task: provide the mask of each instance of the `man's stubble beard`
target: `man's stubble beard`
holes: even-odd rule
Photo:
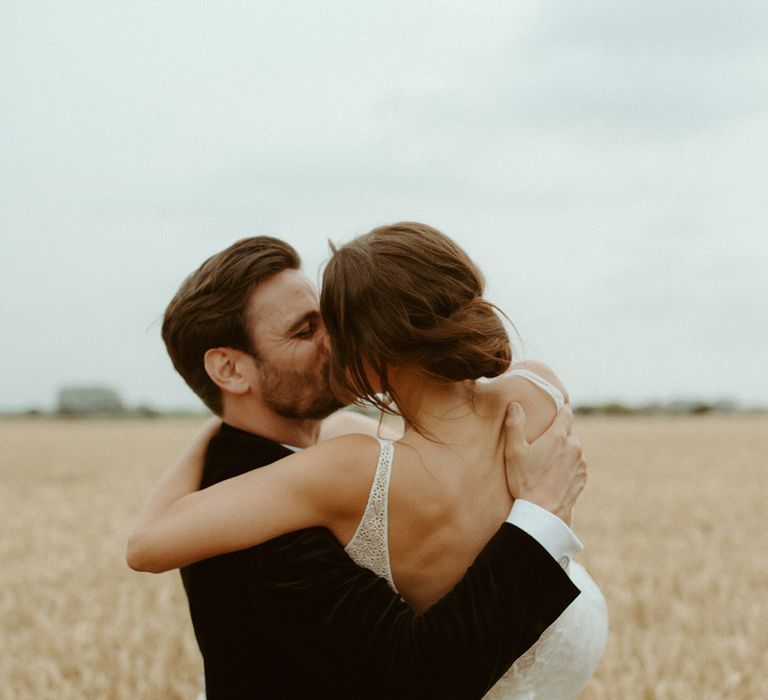
[[[328,378],[328,361],[324,363],[319,373],[280,368],[266,359],[258,359],[257,364],[260,373],[262,398],[269,408],[282,417],[295,420],[318,420],[323,419],[343,406],[330,390]]]

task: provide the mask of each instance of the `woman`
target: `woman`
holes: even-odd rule
[[[512,500],[507,489],[501,433],[507,403],[515,400],[525,408],[530,440],[544,432],[565,399],[565,390],[547,367],[530,363],[510,369],[511,353],[507,334],[492,305],[483,299],[483,277],[462,250],[442,233],[423,225],[406,223],[374,230],[335,251],[325,271],[320,305],[331,345],[331,382],[336,394],[344,400],[363,398],[390,412],[392,400],[405,421],[405,435],[396,443],[357,435],[343,436],[200,492],[185,493],[173,480],[164,480],[138,522],[128,554],[134,567],[159,572],[218,554],[250,547],[289,531],[321,525],[331,530],[354,560],[385,577],[415,610],[424,610],[451,589],[509,513]],[[606,617],[603,597],[584,570],[574,563],[570,574],[583,593],[494,689],[491,697],[522,697],[531,690],[542,698],[576,697],[595,667],[604,643]],[[190,474],[202,467],[200,448],[186,466]]]

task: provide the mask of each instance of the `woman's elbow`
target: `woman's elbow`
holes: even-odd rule
[[[134,529],[130,534],[128,539],[126,551],[126,561],[128,566],[135,571],[154,573],[161,573],[167,570],[167,567],[163,567],[158,558],[152,555],[152,548],[149,542],[149,538],[138,530]]]

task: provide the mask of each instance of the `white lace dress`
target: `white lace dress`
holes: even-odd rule
[[[572,561],[568,569],[568,574],[581,593],[530,649],[518,659],[485,696],[485,700],[574,700],[583,689],[597,666],[607,641],[608,615],[604,596],[582,565]],[[385,578],[396,592],[389,557],[387,516],[389,487],[394,451],[394,442],[380,439],[380,456],[366,509],[354,535],[345,549],[354,561]],[[542,377],[528,370],[519,369],[509,373],[528,379],[548,393],[556,402],[558,409],[562,406],[563,398],[559,391]]]

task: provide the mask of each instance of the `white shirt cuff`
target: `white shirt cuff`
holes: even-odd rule
[[[563,520],[550,512],[526,500],[516,499],[506,522],[519,527],[539,542],[552,557],[566,570],[570,561],[583,547],[581,542]]]

